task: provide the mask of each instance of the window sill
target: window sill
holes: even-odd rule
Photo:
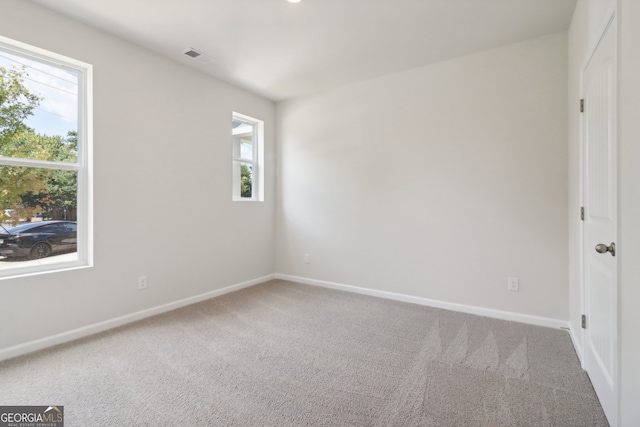
[[[232,201],[235,202],[261,202],[264,200],[260,200],[255,198],[233,198]]]
[[[35,260],[21,262],[19,267],[5,269],[0,271],[0,281],[3,280],[52,273],[93,267],[93,263],[86,260],[82,260],[72,259],[67,261],[61,258],[72,254],[56,256]],[[73,255],[76,256],[75,252]]]

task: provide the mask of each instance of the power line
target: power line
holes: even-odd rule
[[[66,82],[71,84],[78,85],[78,81],[74,82],[55,75],[46,71],[40,69],[33,66],[9,57],[0,54],[0,57],[4,58],[11,61],[25,66],[33,69],[37,71],[48,75]]]
[[[67,117],[62,115],[46,109],[40,106],[39,105],[36,109],[59,117],[69,121],[72,122],[77,123],[77,117],[76,119]]]
[[[74,96],[77,96],[78,94],[73,92],[50,85],[46,83],[41,82],[30,78],[28,77],[23,76],[24,79],[29,80],[35,83],[41,84],[42,85],[47,86],[56,90],[57,90],[70,94]]]

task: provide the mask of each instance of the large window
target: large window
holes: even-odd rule
[[[237,113],[233,113],[232,124],[232,147],[233,153],[232,168],[233,172],[232,187],[232,199],[236,201],[248,200],[249,201],[263,201],[263,141],[264,125],[262,121]]]
[[[92,69],[91,65],[9,39],[0,36],[0,278],[87,266],[92,265],[91,170],[91,89]]]

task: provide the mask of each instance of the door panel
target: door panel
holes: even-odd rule
[[[593,361],[601,372],[609,387],[613,388],[614,361],[613,357],[614,353],[613,342],[610,332],[615,327],[615,319],[612,319],[614,299],[614,294],[611,290],[615,288],[615,284],[612,280],[609,268],[603,266],[593,261],[588,267],[588,282],[590,285],[589,296],[592,301],[597,301],[597,303],[591,304],[591,309],[589,313],[589,338],[588,342]]]
[[[617,415],[617,294],[616,259],[611,252],[599,253],[594,248],[599,244],[609,245],[615,241],[617,230],[617,171],[615,98],[616,88],[616,38],[615,21],[611,20],[583,74],[584,113],[583,118],[584,182],[584,202],[585,212],[583,233],[584,297],[586,319],[584,364],[611,425],[616,425]]]

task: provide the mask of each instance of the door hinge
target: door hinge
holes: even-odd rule
[[[581,318],[581,325],[582,329],[586,329],[586,315],[582,315]]]
[[[580,99],[580,112],[583,113],[584,111],[584,99]]]
[[[580,210],[580,218],[583,222],[585,217],[585,212],[584,207],[581,207]]]

